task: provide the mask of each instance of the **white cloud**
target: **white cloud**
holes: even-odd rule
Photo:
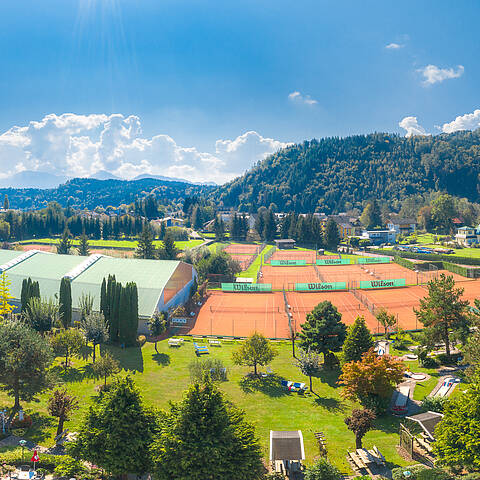
[[[454,121],[444,124],[441,128],[442,132],[447,133],[452,133],[461,130],[473,130],[480,127],[480,109],[476,109],[473,113],[465,114],[461,116],[457,116]]]
[[[310,95],[306,95],[302,94],[298,91],[293,91],[295,92],[291,92],[288,96],[288,99],[293,102],[300,103],[300,104],[313,105],[317,104],[319,102],[316,100],[311,98]]]
[[[404,118],[400,121],[398,125],[402,128],[406,130],[406,137],[417,135],[429,135],[422,126],[418,124],[417,117],[413,116],[409,116]]]
[[[127,117],[120,114],[101,115],[49,114],[40,121],[32,121],[26,126],[15,126],[0,135],[0,176],[5,177],[24,170],[37,170],[65,176],[90,176],[103,169],[123,178],[132,178],[137,175],[146,173],[185,178],[192,181],[209,181],[224,182],[242,173],[258,161],[289,144],[261,136],[256,132],[250,131],[232,140],[217,140],[214,153],[202,152],[193,147],[180,146],[169,135],[159,134],[149,138],[143,136],[140,118],[132,115]]]
[[[393,42],[386,45],[385,48],[391,50],[395,50],[403,48],[404,46],[403,44],[395,43]]]
[[[458,78],[462,76],[464,72],[464,66],[458,65],[456,70],[453,68],[439,68],[438,66],[430,64],[421,69],[417,70],[423,75],[423,85],[432,85],[436,83],[442,82],[448,79]]]

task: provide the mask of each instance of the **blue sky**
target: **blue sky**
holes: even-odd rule
[[[459,126],[473,128],[480,122],[480,92],[478,88],[480,77],[478,26],[480,4],[477,0],[454,2],[441,0],[392,2],[386,1],[290,1],[78,0],[27,0],[0,3],[0,54],[0,168],[8,159],[8,174],[25,169],[41,169],[71,176],[76,170],[85,176],[103,168],[128,178],[144,172],[223,181],[243,171],[260,158],[287,143],[316,137],[385,131],[406,133],[399,125],[403,119],[408,133],[437,133],[460,115]],[[73,129],[56,118],[68,112],[91,120],[75,119]],[[122,153],[113,153],[120,137]],[[159,135],[161,147],[150,142]],[[109,136],[110,144],[101,144],[101,138]],[[90,114],[105,116],[92,122]],[[112,123],[111,114],[122,114]],[[33,132],[30,122],[39,122]]]

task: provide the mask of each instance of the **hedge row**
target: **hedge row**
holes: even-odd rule
[[[429,254],[409,252],[397,250],[385,250],[385,249],[380,252],[387,255],[397,256],[404,258],[417,259],[421,260],[444,261],[451,263],[457,264],[472,265],[480,266],[480,258],[465,257],[461,257],[452,255],[440,254]]]
[[[397,255],[395,255],[394,258],[394,262],[406,268],[411,270],[415,270],[415,264],[409,260],[401,257]]]
[[[472,270],[468,268],[463,266],[444,261],[443,264],[443,268],[453,273],[469,278],[469,271]]]

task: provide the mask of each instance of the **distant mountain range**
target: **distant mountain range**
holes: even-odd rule
[[[57,175],[47,172],[25,170],[0,180],[0,188],[24,188],[47,189],[55,188],[73,178],[70,177]],[[142,174],[135,177],[132,181],[148,179],[160,180],[167,182],[177,182],[195,185],[217,185],[213,182],[192,182],[185,179],[146,174]],[[101,170],[87,178],[99,180],[125,180],[105,170]]]
[[[335,213],[357,207],[361,209],[365,201],[374,198],[394,208],[399,208],[399,202],[406,198],[434,191],[441,191],[476,202],[480,202],[480,129],[473,131],[461,131],[450,134],[406,137],[385,133],[316,139],[287,147],[270,156],[239,177],[219,187],[212,195],[217,204],[227,207],[238,207],[244,211],[254,211],[259,207],[275,204],[279,211],[295,211],[299,213],[316,212]]]
[[[171,180],[162,180],[151,178],[145,178],[131,181],[114,179],[75,178],[52,188],[20,188],[14,187],[0,188],[0,201],[3,202],[4,195],[8,195],[10,207],[16,209],[39,209],[45,207],[50,201],[56,201],[65,207],[69,205],[76,208],[82,208],[93,209],[98,206],[103,207],[111,206],[116,207],[122,204],[130,204],[138,198],[143,198],[148,195],[153,195],[161,203],[165,205],[173,203],[177,204],[182,202],[186,196],[205,196],[211,193],[214,187],[210,185],[199,185]],[[43,185],[47,184],[47,176]]]

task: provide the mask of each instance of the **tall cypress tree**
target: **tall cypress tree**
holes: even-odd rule
[[[61,321],[64,327],[67,328],[71,326],[72,318],[72,307],[71,286],[71,282],[69,278],[63,277],[60,284],[59,301],[59,312],[61,317]]]
[[[78,248],[77,249],[79,255],[82,256],[87,256],[90,254],[88,238],[87,237],[84,232],[80,238],[80,243]]]
[[[104,316],[104,317],[107,322],[107,317],[106,313],[107,309],[107,298],[106,281],[104,277],[101,285],[100,298],[100,311]]]
[[[119,303],[118,326],[118,341],[123,345],[127,346],[129,341],[128,330],[128,324],[130,313],[130,307],[129,303],[130,299],[128,293],[128,283],[126,288],[120,287],[119,294]]]
[[[29,302],[32,297],[40,298],[40,294],[39,283],[36,281],[32,281],[30,277],[22,281],[21,298],[21,312],[25,312]]]

